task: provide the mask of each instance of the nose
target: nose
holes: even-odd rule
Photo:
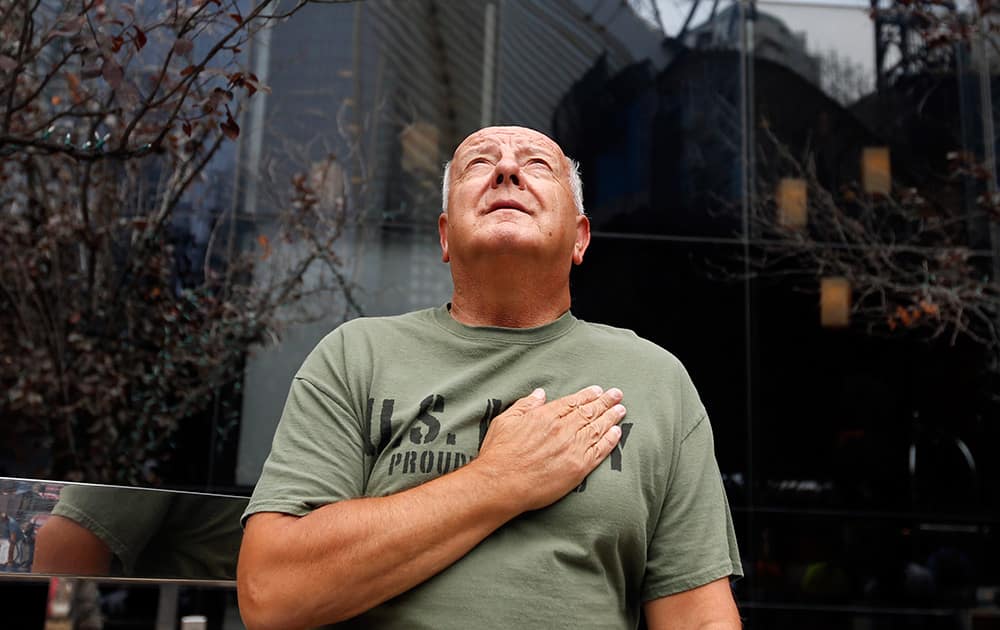
[[[492,183],[492,188],[496,188],[506,183],[514,186],[518,188],[523,188],[522,183],[522,179],[519,172],[519,166],[516,160],[505,155],[496,165],[495,172]]]

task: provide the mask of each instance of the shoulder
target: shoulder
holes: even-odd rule
[[[663,407],[674,408],[683,426],[692,426],[707,413],[689,373],[681,359],[670,351],[630,330],[602,324],[582,322],[578,340],[587,353],[598,357],[601,364],[611,373],[617,375],[635,391],[642,391],[644,396],[658,400]]]
[[[408,338],[420,331],[426,331],[432,322],[432,309],[425,309],[399,315],[387,316],[360,317],[344,322],[325,335],[317,344],[313,353],[320,353],[341,348],[342,346],[363,345],[381,345],[392,342],[395,338]]]
[[[378,334],[406,334],[410,331],[427,327],[433,320],[433,314],[436,309],[432,308],[405,313],[399,315],[358,317],[342,323],[324,338],[321,344],[332,338],[341,337],[345,338]]]
[[[600,351],[609,353],[629,361],[642,361],[646,364],[661,369],[686,372],[680,359],[667,349],[639,335],[630,329],[580,320],[578,331],[584,342]]]
[[[402,347],[410,340],[427,335],[432,328],[433,309],[425,309],[400,315],[356,318],[343,323],[324,336],[315,346],[305,359],[298,373],[300,377],[325,379],[326,374],[340,371],[343,366],[361,367],[375,358]]]

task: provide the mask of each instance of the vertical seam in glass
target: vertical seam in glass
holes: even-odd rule
[[[744,345],[746,442],[746,516],[747,548],[743,553],[749,567],[753,565],[754,528],[753,499],[753,430],[752,391],[752,341],[751,308],[749,212],[751,200],[751,161],[748,156],[753,149],[750,132],[752,99],[751,69],[752,63],[752,41],[748,41],[748,9],[753,10],[753,0],[738,0],[740,25],[739,44],[739,81],[741,105],[741,176],[742,244],[744,264]],[[753,571],[748,571],[750,579],[748,593],[753,593]]]

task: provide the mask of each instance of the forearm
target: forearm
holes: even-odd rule
[[[281,516],[280,529],[268,527],[267,538],[251,546],[243,545],[238,572],[240,607],[249,628],[308,628],[349,618],[371,608],[419,584],[449,566],[520,511],[491,478],[473,464],[406,491],[386,497],[353,499],[325,506],[301,518]],[[249,536],[257,518],[274,515],[253,516],[246,532]]]

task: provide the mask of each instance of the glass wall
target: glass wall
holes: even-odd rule
[[[485,124],[519,124],[547,132],[581,165],[593,239],[585,264],[572,271],[573,312],[582,319],[629,328],[676,354],[688,369],[712,418],[718,457],[738,530],[746,577],[734,585],[747,628],[985,628],[1000,625],[999,582],[991,569],[1000,558],[1000,472],[992,454],[1000,434],[996,418],[1000,304],[995,153],[1000,39],[976,30],[986,20],[972,9],[907,2],[690,2],[583,0],[372,0],[307,6],[290,19],[257,34],[248,47],[249,66],[270,91],[249,102],[233,157],[226,157],[244,246],[253,249],[279,233],[280,188],[302,181],[322,206],[350,217],[334,245],[340,267],[307,277],[305,287],[336,280],[342,290],[290,312],[279,338],[247,356],[242,388],[228,397],[241,410],[237,431],[181,434],[178,443],[204,455],[208,486],[249,492],[266,457],[291,377],[311,348],[332,328],[351,317],[400,313],[446,302],[452,290],[447,266],[441,263],[436,231],[442,167],[462,138]],[[270,266],[295,264],[306,254],[293,249],[260,265],[253,282],[266,283]]]
[[[995,313],[986,296],[995,280],[989,204],[975,200],[995,189],[995,172],[988,173],[994,144],[991,53],[982,54],[981,40],[953,28],[961,20],[948,10],[923,14],[887,2],[877,8],[760,2],[755,7],[748,92],[751,189],[747,199],[750,343],[749,470],[751,494],[744,508],[752,573],[745,586],[746,608],[754,627],[968,628],[995,625],[995,581],[989,568],[1000,550],[994,533],[998,475],[990,460],[996,442],[994,325]],[[963,313],[984,313],[976,324]]]
[[[339,10],[351,25],[357,76],[350,99],[361,105],[372,183],[356,239],[365,313],[393,313],[447,301],[450,287],[435,241],[438,169],[464,135],[485,124],[521,123],[551,134],[582,166],[586,205],[595,236],[585,264],[573,271],[574,313],[584,319],[630,328],[675,353],[687,366],[712,416],[718,455],[736,518],[747,576],[735,586],[749,627],[966,628],[989,615],[996,587],[988,569],[1000,552],[994,534],[998,473],[988,454],[996,441],[994,327],[992,227],[982,200],[995,178],[982,177],[982,163],[991,159],[993,52],[948,26],[961,19],[943,10],[930,25],[901,5],[718,2],[680,6],[573,1],[374,4]],[[274,385],[266,404],[245,402],[240,479],[252,484],[279,408],[284,380],[264,370],[259,377]],[[279,349],[291,370],[323,328]],[[404,22],[411,37],[395,37]],[[952,33],[944,47],[934,36]]]

